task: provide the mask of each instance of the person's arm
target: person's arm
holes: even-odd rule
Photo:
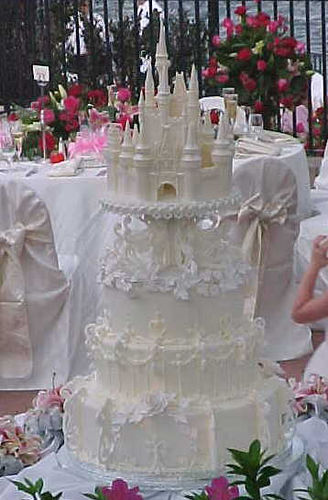
[[[328,291],[324,293],[318,298],[314,298],[314,293],[315,285],[320,269],[328,265],[327,250],[328,252],[328,237],[320,235],[314,241],[312,251],[311,261],[308,269],[303,275],[293,307],[292,312],[292,319],[298,323],[307,323],[320,320],[328,316]]]

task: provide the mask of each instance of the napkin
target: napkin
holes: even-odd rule
[[[79,162],[78,162],[74,159],[72,160],[64,161],[58,164],[56,164],[57,166],[53,168],[46,174],[50,177],[69,177],[76,176],[78,173]]]
[[[275,144],[263,142],[263,141],[253,139],[248,137],[245,137],[238,140],[236,146],[236,157],[243,157],[253,155],[262,155],[275,156],[279,156],[281,152],[281,148]]]
[[[262,134],[261,135],[261,141],[266,142],[271,142],[276,144],[285,143],[295,144],[299,143],[298,139],[290,135],[279,132],[264,130]]]

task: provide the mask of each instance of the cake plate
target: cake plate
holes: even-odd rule
[[[76,460],[64,445],[58,460],[61,467],[71,474],[89,481],[100,486],[109,484],[114,480],[118,478],[122,478],[132,486],[138,486],[143,494],[149,494],[157,492],[167,492],[167,494],[175,492],[180,496],[183,497],[192,491],[201,491],[215,477],[226,474],[222,471],[210,471],[197,475],[190,475],[171,477],[166,477],[125,473],[121,471],[106,471],[94,466]],[[281,473],[272,478],[272,483],[270,487],[265,489],[265,493],[273,493],[278,494],[283,490],[299,469],[304,452],[304,446],[302,441],[299,437],[295,436],[288,447],[280,454],[273,459],[272,464],[281,470]]]

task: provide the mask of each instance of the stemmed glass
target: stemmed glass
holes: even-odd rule
[[[10,166],[12,166],[12,162],[15,156],[16,152],[15,147],[14,140],[8,129],[8,132],[1,135],[0,146],[1,147],[0,152],[1,156],[8,162]]]
[[[234,126],[236,121],[237,111],[238,98],[238,94],[234,94],[230,93],[232,94],[226,94],[225,99],[225,108],[229,118],[230,124],[233,129]]]
[[[14,140],[15,149],[16,153],[16,157],[18,160],[21,159],[22,153],[23,143],[24,133],[22,128],[22,124],[21,120],[18,120],[11,122],[10,127],[11,133]]]
[[[250,130],[253,135],[254,135],[255,139],[255,140],[259,140],[259,138],[263,131],[263,118],[261,114],[250,114],[249,122],[250,126]]]

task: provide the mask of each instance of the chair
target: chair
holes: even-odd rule
[[[205,112],[210,111],[213,109],[217,109],[224,112],[225,109],[224,98],[219,96],[210,96],[208,97],[204,97],[199,99],[199,100],[201,111]]]
[[[234,240],[242,244],[243,251],[254,267],[256,275],[255,282],[253,315],[264,318],[266,325],[265,344],[262,355],[272,360],[279,361],[300,357],[312,350],[310,329],[302,325],[298,325],[291,320],[291,310],[296,291],[293,274],[294,247],[299,231],[299,221],[296,215],[297,207],[297,189],[295,175],[279,159],[270,157],[258,157],[244,162],[235,172],[233,178],[233,185],[241,192],[243,203],[238,215],[238,222],[234,228]]]
[[[35,389],[49,387],[53,372],[57,372],[57,380],[63,383],[67,378],[69,371],[69,312],[70,284],[64,274],[59,268],[48,211],[45,205],[34,192],[22,182],[10,181],[0,184],[0,347],[0,389]]]

